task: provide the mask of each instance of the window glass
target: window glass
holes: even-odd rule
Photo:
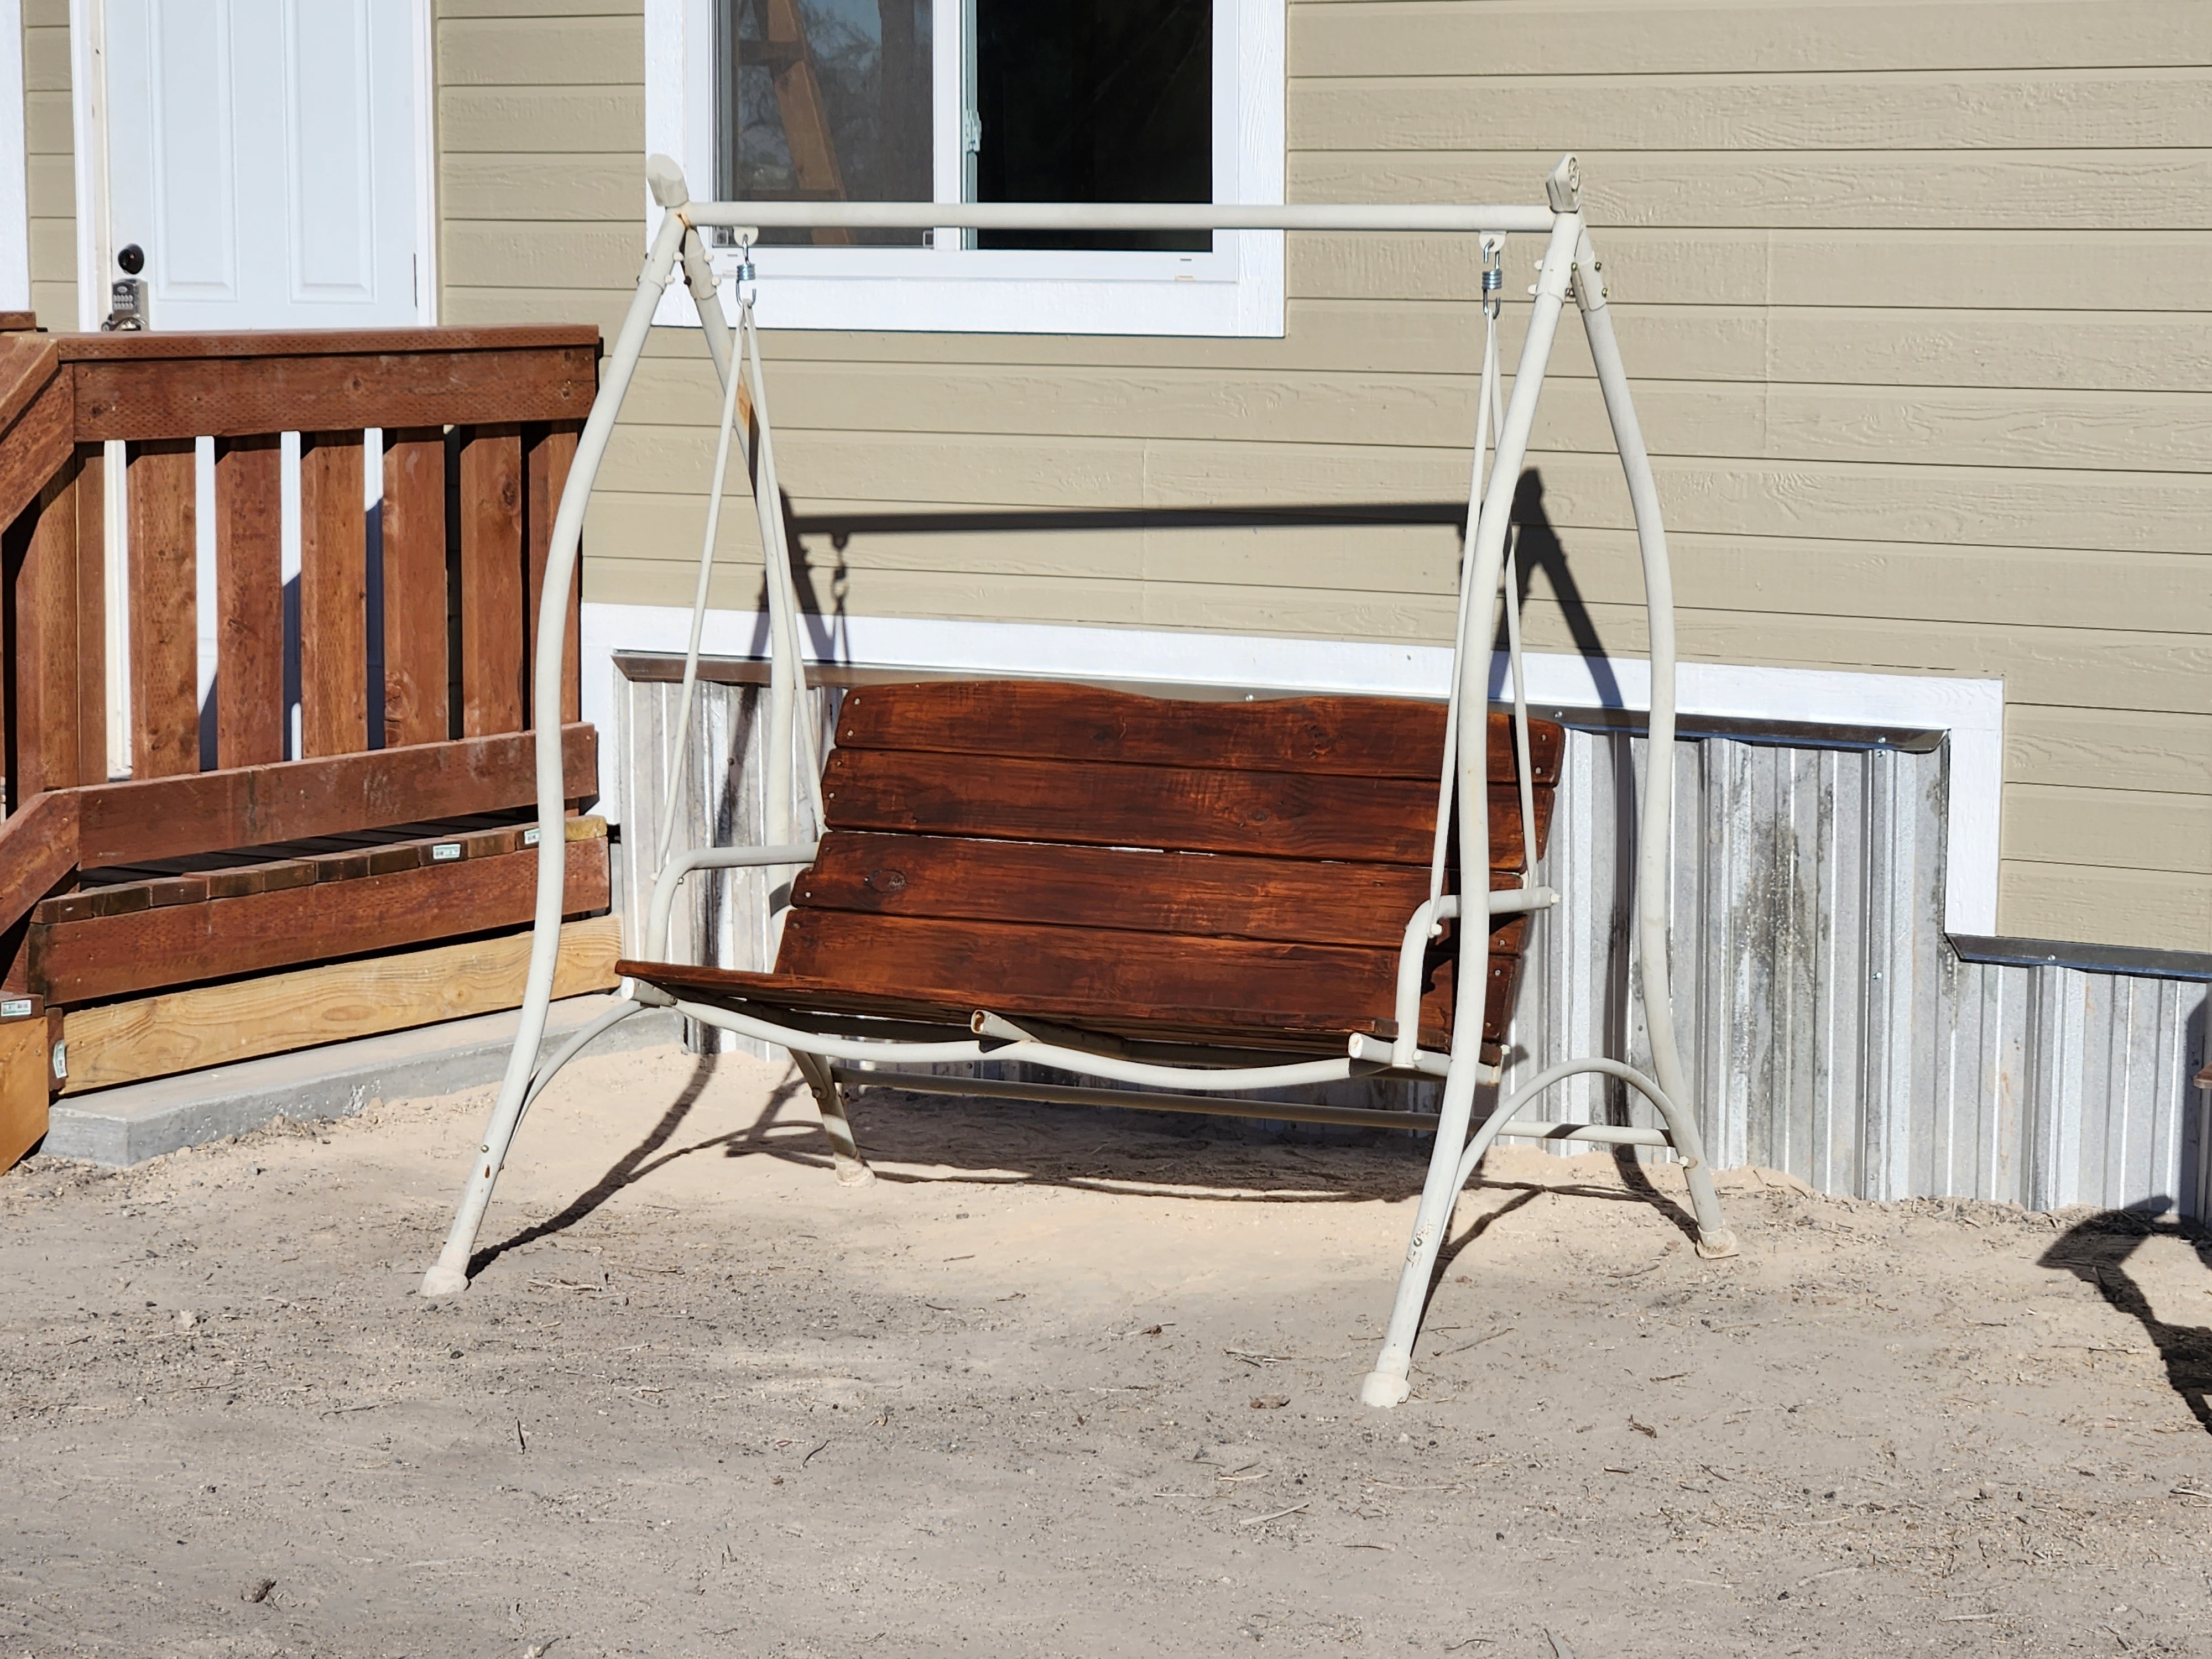
[[[932,0],[717,0],[718,192],[726,198],[767,200],[927,201],[932,198]],[[923,233],[820,231],[765,232],[763,242],[919,244]]]
[[[1207,202],[1212,199],[1212,0],[974,0],[973,74],[980,134],[974,165],[975,198],[980,201]],[[1052,234],[983,233],[977,245],[987,247],[1209,250],[1212,238],[1206,233]]]

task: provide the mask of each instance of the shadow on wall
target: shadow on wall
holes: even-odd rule
[[[2040,1258],[2039,1265],[2070,1272],[2097,1291],[2109,1305],[2138,1322],[2166,1365],[2169,1385],[2208,1433],[2212,1433],[2212,1327],[2168,1323],[2158,1317],[2143,1290],[2126,1271],[2126,1264],[2146,1241],[2157,1237],[2184,1237],[2209,1271],[2212,1269],[2212,1234],[2166,1218],[2172,1200],[2157,1195],[2127,1209],[2101,1212],[2069,1228]]]

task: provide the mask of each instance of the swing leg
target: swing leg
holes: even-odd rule
[[[860,1186],[872,1183],[876,1176],[860,1152],[850,1126],[841,1087],[832,1073],[830,1064],[821,1057],[793,1050],[791,1057],[815,1097],[834,1158],[837,1179],[842,1185]]]
[[[1431,1157],[1383,1346],[1372,1371],[1362,1381],[1361,1402],[1373,1407],[1393,1407],[1408,1397],[1412,1352],[1419,1332],[1437,1261],[1462,1187],[1457,1170],[1468,1133],[1480,1067],[1473,1054],[1456,1054],[1447,1079]]]

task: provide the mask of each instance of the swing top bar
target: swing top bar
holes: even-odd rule
[[[681,204],[682,217],[696,227],[768,228],[921,229],[940,228],[987,230],[1284,230],[1376,233],[1541,233],[1549,231],[1558,216],[1547,207],[1502,205],[1118,204],[916,203],[741,201]]]
[[[1340,204],[1099,204],[691,201],[680,172],[660,156],[648,163],[647,179],[658,203],[692,226],[749,229],[780,228],[1043,230],[1284,230],[1367,233],[1498,234],[1549,232],[1560,215],[1580,210],[1578,163],[1568,155],[1546,179],[1548,205]]]

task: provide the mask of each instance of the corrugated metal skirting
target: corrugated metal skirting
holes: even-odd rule
[[[2049,1209],[2073,1204],[2176,1209],[2190,1219],[2212,1219],[2212,1147],[2204,1097],[2190,1082],[2205,1054],[2208,986],[2196,980],[1962,961],[1942,935],[1944,752],[1771,744],[1704,737],[1675,744],[1674,939],[1677,1025],[1711,1157],[1723,1168],[1752,1163],[1785,1171],[1828,1193],[1885,1200],[1917,1195],[1978,1197]],[[1543,880],[1564,896],[1536,925],[1510,1044],[1505,1087],[1559,1060],[1600,1053],[1650,1064],[1632,921],[1633,830],[1647,742],[1621,732],[1571,729]],[[678,813],[678,844],[758,842],[764,831],[752,687],[704,684]],[[617,733],[623,799],[627,918],[644,915],[677,687],[618,680]],[[677,957],[756,968],[770,957],[764,878],[735,872],[701,878],[671,938]],[[1585,1076],[1559,1086],[1542,1115],[1650,1124],[1650,1109],[1615,1085]],[[821,730],[831,730],[839,692],[815,692]]]

